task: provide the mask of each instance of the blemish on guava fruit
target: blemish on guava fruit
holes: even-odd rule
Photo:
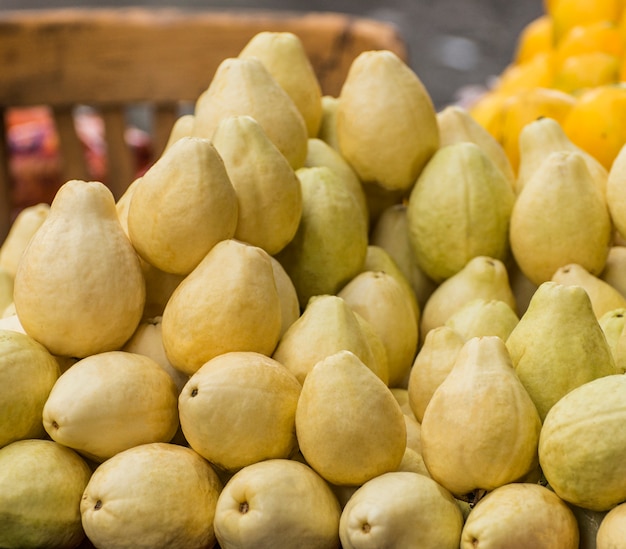
[[[241,502],[239,506],[239,510],[241,514],[246,514],[248,511],[249,510],[249,506],[248,502],[244,502],[246,501],[242,502]]]
[[[371,531],[371,527],[369,523],[364,523],[361,527],[362,532],[364,533],[368,533]]]
[[[197,396],[198,392],[198,388],[196,387],[192,389],[191,393],[191,397],[193,397]]]
[[[54,429],[58,429],[59,427],[58,423],[56,421],[52,421],[52,424],[51,424]]]
[[[102,506],[102,502],[101,500],[97,500],[94,506],[94,510],[99,510]]]

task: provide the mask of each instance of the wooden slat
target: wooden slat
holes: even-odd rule
[[[291,31],[299,36],[319,76],[323,92],[336,96],[353,58],[365,49],[390,49],[406,59],[406,49],[395,28],[389,24],[339,13],[304,13],[261,11],[203,11],[171,9],[148,10],[137,8],[121,9],[84,9],[0,11],[0,64],[3,74],[0,84],[0,104],[19,106],[44,103],[50,105],[139,101],[167,102],[181,100],[194,101],[208,85],[219,64],[227,57],[236,56],[253,35],[262,30]]]
[[[72,107],[54,107],[53,112],[56,127],[59,138],[59,145],[61,161],[62,179],[66,181],[73,179],[85,180],[89,178],[84,146],[77,134]]]
[[[103,117],[106,146],[107,169],[106,184],[111,190],[116,200],[122,195],[134,178],[135,168],[131,150],[125,139],[127,125],[124,106],[107,106],[100,109]]]

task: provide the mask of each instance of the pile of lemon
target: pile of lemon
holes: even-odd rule
[[[512,60],[486,92],[470,108],[471,114],[502,144],[515,170],[519,163],[518,135],[524,125],[540,117],[549,117],[557,120],[574,143],[596,157],[605,167],[610,168],[618,152],[626,142],[626,0],[544,0],[544,13],[526,25],[517,38],[516,49]]]

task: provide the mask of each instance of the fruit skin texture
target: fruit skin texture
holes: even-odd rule
[[[304,167],[326,166],[339,175],[354,195],[359,205],[366,224],[369,226],[370,217],[364,189],[359,178],[354,170],[341,154],[341,153],[326,142],[319,138],[311,138],[308,140],[307,155]]]
[[[141,257],[150,264],[165,272],[181,275],[188,275],[217,242],[234,236],[238,220],[238,198],[222,160],[215,147],[208,139],[183,137],[166,150],[136,183],[130,199],[127,218],[130,240]]]
[[[10,307],[13,307],[13,288],[14,284],[13,277],[10,273],[1,267],[0,268],[0,318],[3,318],[8,315],[4,312]]]
[[[626,233],[626,200],[624,191],[626,187],[626,143],[617,154],[609,170],[606,188],[606,192],[607,202],[611,217],[617,231],[623,238]]]
[[[507,339],[506,345],[518,376],[533,400],[543,421],[552,406],[571,390],[598,377],[618,373],[612,354],[601,327],[594,314],[589,296],[581,286],[567,286],[550,281],[539,286],[532,298],[526,311]]]
[[[602,316],[598,320],[604,334],[616,364],[617,373],[626,373],[626,364],[624,364],[623,345],[626,340],[621,338],[624,333],[624,328],[626,325],[626,308],[618,308],[609,311]]]
[[[576,264],[570,264],[559,268],[552,277],[553,281],[566,285],[578,285],[583,287],[589,295],[594,313],[598,319],[608,312],[620,308],[626,307],[626,297],[615,288],[608,283],[604,281],[598,276],[591,275],[588,271],[581,266]]]
[[[183,137],[191,136],[193,134],[195,121],[195,115],[191,113],[180,115],[175,121],[174,121],[166,144],[165,145],[164,150],[166,150],[172,146],[176,141]]]
[[[421,311],[437,285],[419,268],[415,259],[415,254],[410,239],[407,217],[407,203],[398,203],[385,208],[380,214],[370,233],[368,252],[366,263],[379,263],[375,260],[382,260],[389,263],[386,259],[391,259],[392,265],[387,266],[383,263],[384,269],[391,274],[399,270],[408,283],[409,288],[413,294],[410,298],[414,305],[416,320],[420,321]],[[387,254],[388,258],[381,257],[381,250]],[[371,267],[367,270],[378,270]]]
[[[626,503],[622,503],[610,510],[603,518],[598,529],[596,539],[596,549],[620,549],[623,545],[624,539],[626,539]]]
[[[444,324],[455,330],[466,340],[477,336],[496,335],[505,341],[519,321],[518,316],[508,304],[500,300],[486,300],[481,298],[470,301],[457,311]]]
[[[44,547],[52,547],[60,549],[74,549],[84,538],[79,509],[82,494],[90,478],[91,470],[85,461],[72,450],[53,441],[29,439],[13,442],[0,450],[0,546],[7,549],[40,549]]]
[[[384,50],[362,52],[353,61],[340,92],[337,113],[337,136],[341,153],[354,168],[362,182],[377,183],[384,189],[394,191],[408,191],[413,186],[418,175],[439,146],[439,132],[434,107],[431,99],[417,75],[393,52]]]
[[[469,497],[481,490],[491,490],[524,477],[537,462],[537,447],[541,422],[537,411],[530,397],[517,377],[503,341],[497,335],[471,338],[461,348],[451,371],[434,393],[424,412],[421,434],[424,462],[432,477],[459,498]]]
[[[337,134],[337,128],[336,121],[339,102],[339,98],[331,95],[323,95],[321,99],[322,109],[322,117],[317,137],[322,140],[338,152],[340,151]]]
[[[254,118],[263,128],[270,139],[287,159],[294,170],[302,167],[306,158],[308,135],[305,121],[292,99],[276,80],[259,58],[225,58],[217,69],[208,87],[198,98],[195,105],[194,125],[192,135],[211,139],[220,121],[226,117],[236,115],[248,115]]]
[[[339,549],[338,533],[341,510],[338,500],[327,483],[307,465],[298,461],[279,459],[270,459],[250,465],[235,473],[226,484],[218,499],[214,523],[216,536],[221,549],[235,549],[243,547],[253,547],[257,549],[273,549],[279,547],[299,547],[303,549]]]
[[[542,117],[530,122],[523,127],[519,134],[519,142],[520,160],[515,187],[516,194],[520,193],[525,183],[551,152],[569,151],[581,154],[590,173],[599,190],[605,195],[608,176],[608,170],[593,156],[574,144],[566,135],[560,123],[555,119],[548,117]]]
[[[18,264],[29,240],[41,225],[49,213],[50,205],[46,203],[41,203],[26,207],[19,212],[12,223],[8,233],[0,248],[0,269],[4,269],[13,277],[15,276]]]
[[[411,472],[389,472],[374,478],[359,487],[344,506],[339,527],[340,537],[343,549],[364,549],[377,547],[398,548],[419,547],[423,549],[458,549],[463,521],[461,510],[451,494],[437,483],[426,476]]]
[[[301,451],[307,463],[327,481],[337,485],[358,485],[380,474],[398,469],[406,447],[406,426],[400,406],[388,387],[350,351],[339,351],[316,364],[305,379],[296,411],[296,433]]]
[[[342,286],[359,273],[365,260],[368,244],[367,225],[363,217],[361,207],[345,180],[326,166],[302,167],[296,172],[302,186],[303,209],[300,224],[293,239],[275,256],[290,276],[297,291],[301,308],[304,309],[311,297],[323,294],[336,294]]]
[[[21,333],[7,330],[0,330],[0,400],[3,404],[0,408],[0,448],[19,439],[42,438],[45,434],[42,419],[42,409],[55,382],[61,374],[58,362],[44,347],[29,336]]]
[[[382,338],[376,330],[371,322],[367,320],[359,313],[355,312],[355,316],[358,323],[370,346],[373,356],[373,366],[367,366],[388,386],[390,386],[389,379],[389,372],[387,351]]]
[[[463,107],[456,105],[448,105],[437,113],[437,118],[440,135],[440,147],[464,141],[469,141],[477,144],[501,171],[513,188],[515,184],[516,176],[509,160],[501,144]]]
[[[234,188],[238,205],[238,213],[234,238],[262,248],[270,255],[274,255],[284,248],[292,239],[298,227],[302,209],[302,195],[300,183],[295,173],[284,156],[271,141],[259,123],[249,115],[226,117],[220,122],[213,137],[212,142],[224,163],[228,177]]]
[[[626,397],[626,375],[615,374],[590,381],[571,391],[552,407],[545,418],[539,442],[539,461],[549,485],[562,499],[577,506],[594,511],[608,511],[626,499],[626,463],[623,458],[626,445],[626,431],[624,427],[624,404]]]
[[[259,353],[247,352],[230,352],[217,356],[206,363],[192,376],[179,396],[179,412],[182,431],[190,446],[211,463],[223,470],[233,472],[258,461],[274,458],[288,458],[296,448],[295,425],[295,413],[301,386],[294,374],[278,362]]]
[[[337,295],[346,301],[350,307],[372,325],[375,331],[380,337],[386,350],[389,376],[388,385],[394,387],[400,386],[409,373],[416,353],[419,338],[417,322],[404,290],[393,276],[384,272],[365,271],[353,278]]]
[[[281,328],[281,305],[269,255],[263,249],[232,239],[217,243],[195,269],[176,288],[166,306],[162,318],[162,336],[166,355],[174,367],[190,375],[211,358],[228,351],[256,351],[270,356],[277,343]]]
[[[130,338],[142,317],[145,300],[145,284],[139,259],[120,225],[112,192],[103,183],[72,180],[62,185],[52,203],[47,217],[31,240],[22,257],[15,277],[14,302],[19,319],[26,332],[56,355],[82,358],[92,354],[117,349]]]
[[[166,442],[172,439],[179,425],[177,405],[178,390],[172,377],[152,359],[146,356],[122,351],[112,351],[90,356],[77,362],[62,374],[53,387],[43,409],[43,422],[46,430],[53,440],[72,448],[96,462],[101,462],[128,448],[147,442]]]
[[[493,97],[491,101],[497,103],[492,107],[497,111],[489,121],[489,130],[503,146],[515,171],[519,170],[519,134],[526,125],[542,117],[550,117],[562,124],[564,119],[576,103],[577,99],[572,95],[563,91],[548,87],[550,84],[544,81],[538,88],[534,85],[511,94],[494,91],[487,95]],[[538,56],[541,65],[549,64],[553,57],[550,53]],[[548,68],[550,82],[552,79],[552,70]],[[543,71],[543,67],[539,66],[534,68]],[[534,60],[530,65],[535,64]]]
[[[287,330],[300,316],[300,308],[296,289],[291,279],[278,260],[274,257],[270,255],[270,260],[272,267],[277,290],[279,297],[281,308],[281,324],[280,337],[282,337]]]
[[[534,283],[538,285],[550,279],[559,267],[572,263],[580,264],[592,274],[598,275],[604,267],[608,253],[613,232],[610,216],[604,197],[598,189],[581,155],[576,152],[563,151],[550,153],[527,181],[516,199],[511,216],[510,231],[511,250],[522,272]]]
[[[341,297],[334,295],[321,295],[312,297],[303,313],[289,328],[278,343],[272,357],[291,371],[302,385],[310,370],[320,361],[342,350],[350,350],[369,368],[387,384],[388,380],[388,370],[386,352],[384,350],[384,363],[380,362],[364,329],[359,320],[359,316]]]
[[[176,384],[179,394],[189,377],[189,376],[173,367],[167,358],[163,347],[161,331],[161,325],[162,317],[158,316],[142,321],[131,338],[121,350],[128,352],[147,356],[155,361],[165,371],[170,375]]]
[[[261,61],[281,87],[286,91],[300,112],[306,124],[309,137],[315,137],[319,130],[322,118],[321,87],[303,44],[298,36],[290,32],[278,32],[265,31],[255,34],[239,53],[240,58],[256,57]]]
[[[222,484],[212,467],[194,451],[186,447],[165,443],[151,443],[136,446],[120,453],[103,463],[95,470],[86,487],[80,505],[83,526],[87,535],[94,545],[114,549],[202,549],[214,546],[215,538],[212,524],[218,497]]]
[[[421,423],[426,407],[436,389],[443,381],[451,371],[457,356],[466,341],[458,332],[448,326],[444,325],[433,329],[427,335],[415,359],[409,375],[407,390],[409,405],[417,420]]]
[[[515,311],[517,307],[516,300],[510,285],[507,268],[502,261],[486,256],[478,256],[473,258],[457,273],[444,281],[435,289],[426,303],[422,312],[420,331],[421,337],[425,338],[430,330],[442,325],[455,313],[470,302],[480,298],[488,300],[496,299],[504,302]]]
[[[575,516],[570,508],[550,489],[539,484],[521,483],[512,483],[497,488],[483,497],[470,512],[464,524],[460,549],[471,549],[478,547],[489,549],[524,549],[532,547],[538,549],[579,549],[579,530]]]
[[[435,153],[419,176],[409,198],[407,210],[407,217],[410,239],[418,265],[432,280],[440,282],[459,272],[473,257],[486,256],[501,260],[506,258],[509,248],[509,222],[515,198],[511,185],[501,171],[479,146],[471,142],[458,142],[441,148]]]
[[[626,373],[626,331],[622,330],[622,331],[619,337],[615,342],[615,344],[612,349],[614,356],[618,373]],[[615,311],[618,312],[622,310],[618,309]],[[626,314],[626,311],[623,312]]]
[[[600,274],[601,279],[609,284],[623,295],[626,296],[626,245],[621,244],[619,245],[614,245],[610,248],[604,270]]]
[[[163,315],[162,314],[166,304],[174,290],[186,275],[179,275],[171,273],[167,273],[155,267],[144,261],[141,261],[146,287],[146,302],[144,307],[143,320]]]

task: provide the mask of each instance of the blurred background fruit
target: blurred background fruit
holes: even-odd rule
[[[611,166],[619,151],[626,141],[626,83],[614,83],[591,88],[582,93],[564,120],[563,125],[565,131],[572,141],[596,157],[607,169]]]
[[[598,160],[608,170],[626,141],[624,126],[626,107],[626,88],[623,83],[626,78],[625,50],[626,44],[626,12],[623,0],[602,0],[591,2],[583,0],[545,0],[542,14],[528,23],[517,36],[516,48],[511,60],[488,90],[469,106],[470,112],[498,141],[504,148],[514,169],[518,167],[519,156],[517,136],[525,124],[540,117],[554,117],[562,126],[569,139]]]

